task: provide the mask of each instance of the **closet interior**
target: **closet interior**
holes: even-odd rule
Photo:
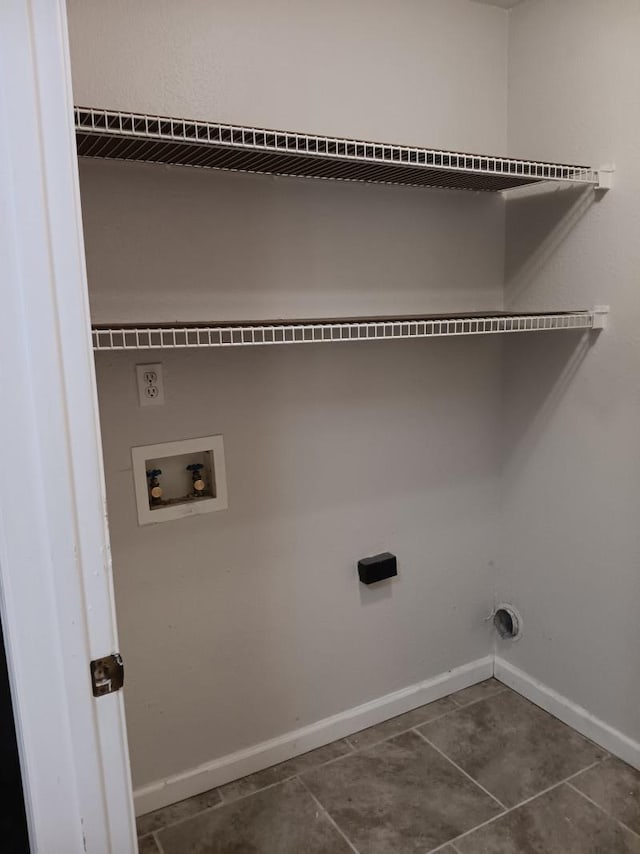
[[[633,82],[640,68],[633,41],[640,36],[640,10],[635,2],[526,0],[508,5],[472,0],[308,2],[70,2],[68,7],[80,180],[118,622],[127,675],[125,693],[136,811],[143,816],[333,743],[493,677],[632,765],[640,767],[636,595],[638,485],[634,430],[638,418],[635,275],[640,165],[633,146],[640,123]],[[368,585],[358,575],[358,561],[382,554],[395,555],[397,574]]]

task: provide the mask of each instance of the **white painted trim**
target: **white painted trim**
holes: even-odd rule
[[[81,222],[65,0],[1,0],[0,5],[0,256],[3,260],[0,342],[0,398],[5,415],[0,420],[0,601],[31,848],[43,854],[132,854],[137,850],[122,694],[95,699],[91,691],[89,660],[117,650],[110,556],[104,507],[104,489]]]
[[[214,760],[163,780],[149,784],[135,791],[134,796],[136,814],[140,815],[195,795],[315,749],[465,688],[489,678],[493,675],[493,656],[488,656],[399,690],[288,733]]]
[[[640,744],[593,715],[585,709],[500,657],[495,657],[495,677],[503,683],[613,754],[634,767],[640,769]]]

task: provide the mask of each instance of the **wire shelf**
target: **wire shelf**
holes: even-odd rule
[[[356,341],[386,340],[560,330],[578,330],[600,328],[597,312],[585,311],[573,312],[513,315],[505,313],[481,316],[471,315],[444,318],[437,317],[317,321],[289,321],[242,324],[119,326],[97,325],[92,329],[94,351],[201,348]]]
[[[598,170],[585,166],[539,162],[322,136],[96,109],[75,107],[75,118],[78,156],[169,164],[288,176],[495,192],[544,181],[585,184],[599,186]]]

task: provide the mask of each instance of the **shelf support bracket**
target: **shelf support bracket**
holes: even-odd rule
[[[616,168],[611,164],[606,164],[599,168],[598,173],[598,182],[595,189],[602,191],[606,191],[612,188],[613,184],[613,176]]]
[[[593,314],[593,322],[592,329],[597,330],[601,330],[606,328],[609,311],[609,305],[599,305],[594,307],[592,314]]]

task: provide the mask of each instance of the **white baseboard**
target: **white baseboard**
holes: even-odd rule
[[[640,769],[640,744],[591,714],[586,710],[506,661],[499,657],[495,657],[495,677],[503,683],[596,743],[609,752],[636,768]]]
[[[146,785],[134,792],[135,812],[140,815],[193,796],[241,777],[250,774],[350,735],[398,715],[439,699],[449,694],[485,680],[493,675],[494,665],[493,656],[488,656],[407,687],[275,738],[227,755],[163,780]]]

